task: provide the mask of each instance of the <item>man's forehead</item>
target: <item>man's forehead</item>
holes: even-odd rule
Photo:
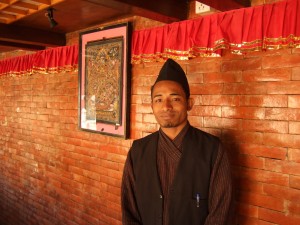
[[[161,81],[157,83],[156,83],[154,87],[153,88],[153,95],[161,94],[159,95],[165,94],[169,94],[175,95],[175,94],[179,95],[184,94],[184,90],[180,84],[176,82],[172,81]]]

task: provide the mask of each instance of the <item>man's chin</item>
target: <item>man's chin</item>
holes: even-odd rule
[[[172,123],[163,123],[165,124],[161,124],[159,125],[163,128],[170,128],[177,127]]]

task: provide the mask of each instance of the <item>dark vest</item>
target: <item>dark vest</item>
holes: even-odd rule
[[[183,141],[183,151],[173,183],[170,195],[169,217],[170,225],[203,225],[208,214],[208,200],[210,177],[220,143],[218,138],[193,127],[190,127]],[[134,142],[130,152],[132,158],[136,189],[136,200],[143,225],[162,225],[163,199],[157,167],[156,154],[158,139],[158,131],[146,137]]]

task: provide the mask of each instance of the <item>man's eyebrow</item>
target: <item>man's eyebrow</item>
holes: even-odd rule
[[[153,96],[153,98],[160,97],[163,95],[161,94],[157,94]]]
[[[179,94],[175,92],[176,93],[171,93],[170,96],[180,96],[180,94]],[[157,94],[153,96],[153,98],[157,97],[161,97],[163,95],[161,94]]]

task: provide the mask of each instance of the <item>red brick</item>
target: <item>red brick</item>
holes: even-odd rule
[[[112,145],[116,145],[118,146],[125,147],[129,148],[132,144],[132,140],[128,139],[129,140],[119,139],[113,138],[109,138],[109,143]]]
[[[300,163],[294,162],[285,162],[283,165],[282,172],[286,174],[299,175],[300,175]]]
[[[221,94],[223,90],[223,85],[221,84],[215,83],[211,84],[207,83],[208,84],[190,84],[190,90],[191,94],[196,95],[196,94],[199,95],[204,94],[202,95],[213,94]]]
[[[202,127],[203,125],[203,118],[198,116],[189,116],[188,119],[191,125],[197,127]]]
[[[216,128],[237,129],[241,129],[241,123],[242,121],[238,119],[230,119],[214,117],[205,117],[204,120],[204,127],[209,128]]]
[[[194,106],[199,105],[203,105],[202,98],[202,96],[196,95],[191,95],[192,100],[193,98]]]
[[[237,82],[241,82],[242,78],[242,74],[240,71],[234,72],[233,72],[229,71],[231,72],[217,73],[205,73],[203,76],[203,82],[206,83],[228,83]]]
[[[290,176],[290,187],[292,188],[299,189],[300,191],[300,176]]]
[[[157,123],[154,115],[152,114],[145,114],[141,117],[143,118],[142,121],[139,122],[150,123]]]
[[[203,75],[201,74],[187,74],[187,77],[189,84],[196,84],[203,83]]]
[[[299,135],[280,134],[272,133],[264,133],[263,142],[264,144],[272,146],[284,147],[297,148],[300,146],[300,142]]]
[[[269,94],[288,94],[295,95],[300,94],[300,88],[299,90],[300,82],[300,81],[287,81],[285,82],[269,82],[266,84],[265,85],[266,93]]]
[[[291,108],[300,108],[300,95],[292,95],[288,96],[288,107]]]
[[[284,200],[280,199],[265,195],[255,194],[247,192],[241,192],[238,197],[238,200],[244,203],[262,207],[268,209],[272,209],[274,210],[283,212],[284,210]]]
[[[251,70],[260,69],[261,67],[261,58],[259,57],[255,58],[251,58],[234,60],[226,61],[225,60],[222,64],[222,72],[231,71],[240,71]]]
[[[243,130],[250,131],[272,132],[275,133],[288,133],[288,122],[282,121],[276,121],[258,120],[243,120],[242,124]]]
[[[299,168],[300,170],[300,163],[292,162],[288,161],[284,161],[268,159],[267,161],[266,159],[266,164],[265,168],[268,170],[270,170],[278,172],[285,174],[287,174],[300,175]]]
[[[281,108],[269,108],[265,110],[267,111],[266,112],[265,119],[272,120],[282,120],[295,121],[300,120],[300,109]]]
[[[258,220],[258,225],[276,225],[273,223],[262,220]]]
[[[285,81],[290,80],[291,76],[291,70],[286,68],[279,68],[275,69],[262,70],[244,71],[243,74],[243,81],[246,82],[265,81]]]
[[[266,170],[271,171],[282,173],[283,173],[283,169],[282,168],[284,163],[285,162],[281,160],[267,159],[266,158],[265,168]]]
[[[209,133],[218,137],[222,136],[221,135],[221,131],[222,132],[220,129],[210,128],[206,128],[202,126],[200,127],[196,127],[199,129],[203,130],[205,132]]]
[[[264,119],[265,115],[265,109],[261,108],[249,107],[222,107],[222,117],[230,118],[234,118],[253,119]]]
[[[243,145],[245,143],[246,143],[248,147],[249,144],[261,144],[262,142],[262,138],[263,136],[261,132],[256,132],[238,131],[232,130],[229,132],[224,132],[223,135],[222,140],[223,138],[224,142],[235,142],[238,140],[240,144],[241,145]],[[252,151],[248,152],[245,154],[251,154]],[[239,152],[241,151],[239,148]]]
[[[299,224],[300,222],[300,218],[299,216],[287,215],[283,213],[275,211],[262,208],[260,208],[259,211],[259,218],[260,218],[267,221],[282,225]]]
[[[202,99],[203,105],[209,105],[228,106],[235,106],[239,105],[239,102],[240,96],[226,95],[205,95],[201,97],[203,98]]]
[[[241,203],[237,205],[237,211],[238,211],[240,215],[248,216],[256,218],[258,217],[258,207],[256,206],[251,205],[247,204],[245,204]]]
[[[292,69],[292,80],[300,80],[300,67],[295,67],[293,68]]]
[[[264,192],[268,195],[271,196],[275,197],[275,198],[288,200],[292,202],[296,199],[300,199],[300,190],[290,188],[281,186],[275,185],[264,184],[263,187]]]
[[[151,93],[150,88],[151,87],[140,86],[138,87],[133,87],[132,90],[132,94],[141,95],[149,95],[149,97]]]
[[[263,169],[264,167],[264,160],[265,159],[254,156],[251,156],[239,154],[240,155],[234,155],[232,158],[232,164],[235,165],[241,166],[249,168],[254,168]]]
[[[288,219],[285,213],[272,210],[261,208],[259,208],[259,213],[258,211],[259,217],[259,218],[269,222],[275,222],[273,223],[278,224],[283,225],[288,224]]]
[[[85,140],[84,140],[82,141],[81,142],[81,146],[84,147],[88,148],[89,149],[98,149],[99,147],[99,143],[96,143]]]
[[[295,215],[299,215],[297,216],[300,217],[300,203],[296,201],[295,202],[295,198],[294,200],[288,203],[288,210],[291,214]]]
[[[238,171],[235,171],[233,172],[239,176],[246,177],[251,181],[260,182],[266,183],[279,185],[284,186],[288,186],[289,180],[289,175],[282,174],[273,172],[256,169],[250,169],[242,168]]]
[[[131,98],[131,103],[134,104],[141,104],[142,102],[142,96],[138,95],[132,95]]]
[[[190,112],[189,111],[189,115],[196,116],[196,115],[205,116],[217,117],[221,117],[221,107],[217,106],[194,106]]]
[[[300,66],[300,55],[298,54],[294,54],[296,55],[279,55],[263,57],[262,64],[262,68],[265,69],[283,67],[281,68],[289,67],[293,67]]]
[[[263,194],[263,184],[258,182],[252,181],[251,181],[246,178],[236,177],[238,178],[233,181],[235,181],[234,184],[240,189],[238,190],[247,191],[253,193],[259,194]]]
[[[214,59],[210,59],[204,58],[199,62],[195,63],[194,64],[192,60],[187,66],[187,74],[200,73],[216,72],[220,71],[220,67],[221,63],[220,60]]]
[[[240,152],[245,154],[254,155],[262,157],[279,159],[283,160],[286,159],[287,153],[287,149],[285,148],[274,147],[262,145],[256,145],[242,144],[240,147]]]
[[[138,129],[138,131],[151,132],[151,133],[156,131],[158,130],[158,126],[157,124],[149,123],[147,123],[147,124],[138,122],[136,123],[135,124],[131,126],[131,128],[133,131],[137,131]]]
[[[135,105],[136,113],[152,113],[152,109],[150,104],[145,104],[141,105]]]
[[[246,216],[238,216],[238,223],[236,224],[251,225],[276,225],[278,224],[271,223],[261,220],[258,219],[253,217],[249,217],[245,215]]]
[[[232,94],[241,95],[245,95],[249,94],[254,95],[258,95],[267,94],[267,92],[266,85],[261,83],[227,83],[225,84],[224,85],[224,89],[222,93],[226,95]]]

